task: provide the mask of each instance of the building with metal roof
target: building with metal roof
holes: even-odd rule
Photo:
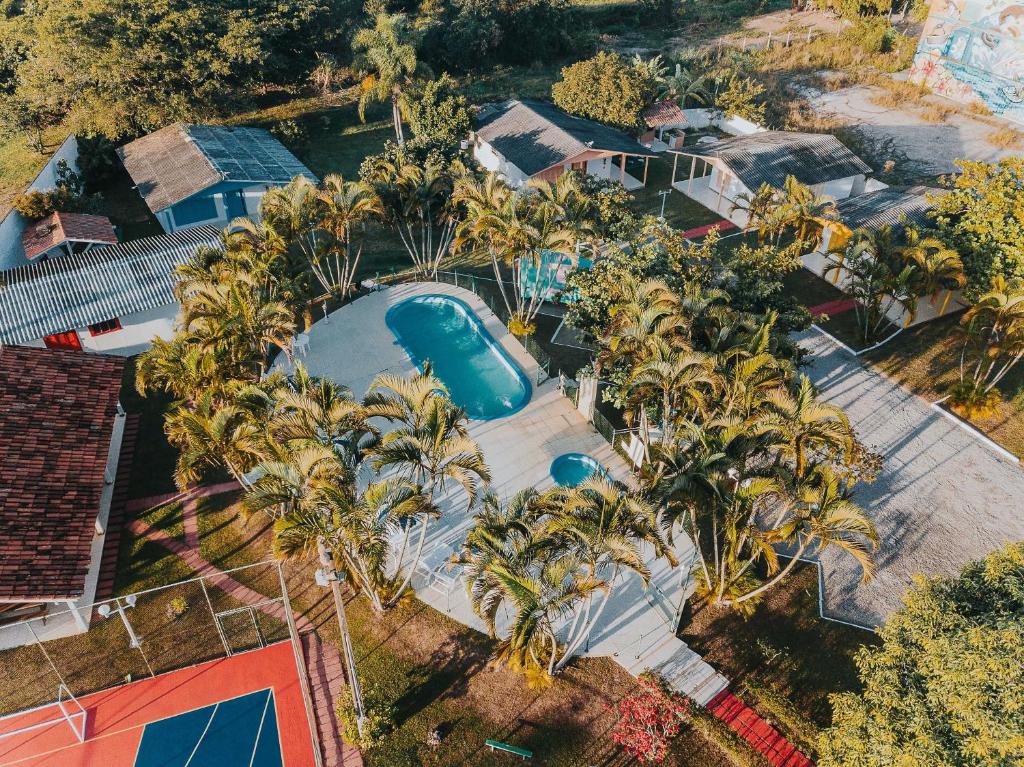
[[[47,634],[84,632],[90,619],[88,606],[95,597],[125,418],[118,405],[125,360],[105,355],[85,355],[67,351],[7,346],[0,348],[0,499],[0,625],[45,615],[58,603],[62,609],[55,621],[65,626],[47,626]]]
[[[201,248],[223,248],[220,229],[207,225],[38,262],[0,273],[0,344],[25,344],[127,354],[132,354],[147,348],[154,336],[170,337],[179,308],[174,293],[175,269],[188,260]]]
[[[295,156],[267,131],[261,128],[183,124],[178,123],[144,136],[118,149],[118,154],[141,196],[167,232],[211,223],[223,225],[237,217],[257,218],[260,200],[269,188],[286,184],[297,176],[305,176],[315,181],[316,177]]]
[[[745,135],[712,140],[673,150],[677,156],[673,170],[673,186],[739,226],[746,226],[746,216],[736,203],[741,197],[752,193],[764,184],[777,189],[783,186],[787,177],[791,176],[810,187],[817,194],[841,200],[862,194],[867,188],[867,177],[873,170],[833,135],[785,131],[762,131]],[[680,159],[690,159],[689,177],[676,182],[676,171]]]
[[[656,154],[624,132],[597,122],[570,115],[548,102],[523,99],[488,105],[478,115],[473,140],[474,157],[485,169],[499,173],[511,186],[520,187],[530,179],[553,180],[571,169],[621,182],[629,189],[641,188],[646,182],[647,161]],[[641,180],[630,174],[627,169],[628,158],[642,158]]]

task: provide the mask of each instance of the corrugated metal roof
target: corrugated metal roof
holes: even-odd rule
[[[766,131],[744,136],[725,138],[713,143],[689,147],[679,150],[681,154],[720,159],[750,191],[756,190],[763,182],[774,188],[781,188],[789,175],[805,184],[813,185],[864,174],[870,174],[872,169],[833,135],[778,131]]]
[[[183,124],[174,124],[142,137],[118,149],[118,153],[141,195],[154,213],[167,208],[222,181],[248,182],[282,185],[301,174],[315,181],[316,177],[286,148],[266,130],[258,128]]]
[[[204,226],[97,249],[73,256],[61,256],[0,273],[0,343],[15,344],[36,340],[51,334],[84,327],[113,318],[174,303],[175,268],[187,261],[200,247],[222,248],[220,231],[212,226]]]
[[[885,226],[896,227],[901,225],[904,219],[917,224],[924,223],[926,212],[932,207],[925,195],[940,193],[940,189],[924,186],[900,187],[895,186],[841,200],[837,204],[838,220],[851,230],[865,227],[875,229]]]
[[[555,165],[562,163],[587,151],[609,151],[641,156],[655,156],[655,153],[624,132],[596,122],[572,116],[546,102],[535,100],[510,100],[492,106],[479,118],[476,131],[478,136],[492,146],[503,156],[527,175],[531,176]]]

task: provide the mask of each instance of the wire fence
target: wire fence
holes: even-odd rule
[[[263,599],[256,604],[242,602],[217,585],[226,583],[223,576],[200,577],[95,603],[89,608],[80,608],[78,617],[70,608],[49,611],[46,615],[0,627],[0,716],[55,703],[62,685],[77,697],[126,683],[294,638],[289,619],[290,606],[278,564],[269,561],[228,571],[231,579],[258,587]],[[81,621],[89,622],[89,631],[82,633]]]

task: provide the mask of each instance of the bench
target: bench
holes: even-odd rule
[[[534,755],[531,751],[493,740],[489,739],[485,741],[485,745],[489,747],[492,752],[497,751],[506,752],[518,756],[524,760],[530,760]]]

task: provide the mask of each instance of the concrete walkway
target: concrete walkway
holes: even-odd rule
[[[921,399],[850,355],[827,337],[813,330],[800,335],[798,343],[810,353],[808,373],[826,400],[844,408],[862,441],[884,457],[884,469],[876,482],[858,487],[856,499],[872,518],[882,540],[876,556],[877,572],[872,582],[861,586],[859,568],[853,559],[836,552],[826,552],[821,561],[824,584],[823,615],[871,628],[883,623],[889,613],[902,605],[901,599],[915,574],[954,575],[969,561],[978,559],[1007,542],[1024,540],[1024,471]]]
[[[306,669],[323,758],[324,767],[362,767],[362,757],[357,748],[343,742],[334,706],[336,699],[345,694],[343,669],[339,650],[320,639],[313,624],[305,615],[296,611],[294,616]],[[203,558],[199,550],[198,498],[239,489],[234,482],[197,489],[185,494],[175,494],[174,499],[185,498],[182,509],[184,533],[184,540],[180,541],[138,519],[132,520],[128,526],[133,533],[158,544],[177,556],[192,570],[242,604],[258,605],[259,611],[283,621],[286,617],[278,604],[266,605],[267,597],[239,582]],[[165,495],[151,498],[139,499],[130,504],[135,509],[149,508],[167,502]]]

